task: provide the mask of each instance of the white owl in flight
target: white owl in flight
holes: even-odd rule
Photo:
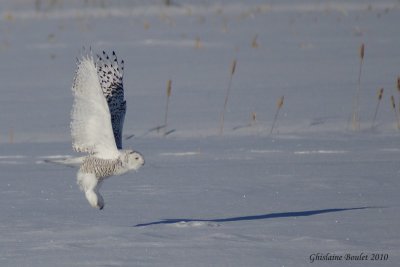
[[[72,88],[74,99],[71,116],[71,124],[72,146],[75,151],[89,153],[86,157],[79,158],[80,167],[77,176],[77,182],[92,207],[102,209],[104,205],[103,197],[99,194],[99,189],[104,179],[114,175],[120,175],[132,170],[138,170],[144,163],[144,157],[139,153],[132,150],[122,150],[122,132],[127,103],[124,99],[123,78],[123,61],[119,62],[114,51],[110,58],[104,51],[102,56],[97,55],[96,61],[91,54],[83,56],[77,61],[77,68]]]

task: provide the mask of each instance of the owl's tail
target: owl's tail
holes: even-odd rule
[[[79,168],[83,161],[85,157],[77,157],[73,158],[65,158],[49,159],[45,159],[44,162],[49,163],[63,165],[70,167],[77,168]]]

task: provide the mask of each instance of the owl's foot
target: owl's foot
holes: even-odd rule
[[[93,190],[89,190],[85,192],[85,195],[89,203],[93,208],[97,208],[100,210],[102,210],[104,207],[104,201],[101,195],[97,192],[97,193]]]

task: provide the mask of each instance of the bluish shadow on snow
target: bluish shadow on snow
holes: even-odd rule
[[[138,224],[134,227],[142,227],[154,225],[159,225],[161,224],[166,225],[184,222],[205,222],[216,223],[231,222],[246,221],[250,221],[270,219],[278,218],[297,217],[301,217],[317,215],[327,213],[340,212],[345,211],[358,210],[374,208],[376,207],[358,207],[354,208],[341,208],[331,209],[313,210],[293,212],[273,213],[259,215],[236,217],[225,218],[213,219],[183,219],[185,218],[177,219],[166,219],[158,221],[146,223]]]

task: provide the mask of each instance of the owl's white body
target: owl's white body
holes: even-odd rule
[[[116,159],[103,159],[95,156],[87,156],[80,167],[77,176],[77,182],[92,207],[103,209],[104,205],[104,201],[99,192],[100,187],[103,181],[110,176],[121,175],[129,171],[137,169],[144,164],[144,161],[140,154],[133,151],[125,150],[120,152],[120,156]]]
[[[132,170],[137,170],[144,164],[144,160],[141,154],[132,150],[119,150],[117,146],[122,147],[121,136],[126,107],[126,103],[123,97],[122,74],[123,69],[119,70],[119,64],[113,51],[114,60],[107,59],[97,66],[92,56],[86,56],[79,60],[72,89],[74,97],[74,102],[71,115],[71,126],[72,144],[75,151],[88,153],[90,154],[80,160],[81,164],[77,176],[77,181],[81,189],[92,207],[102,209],[104,206],[104,200],[98,191],[104,179],[114,175],[120,175]],[[106,79],[100,74],[98,66],[102,72],[106,70]]]

